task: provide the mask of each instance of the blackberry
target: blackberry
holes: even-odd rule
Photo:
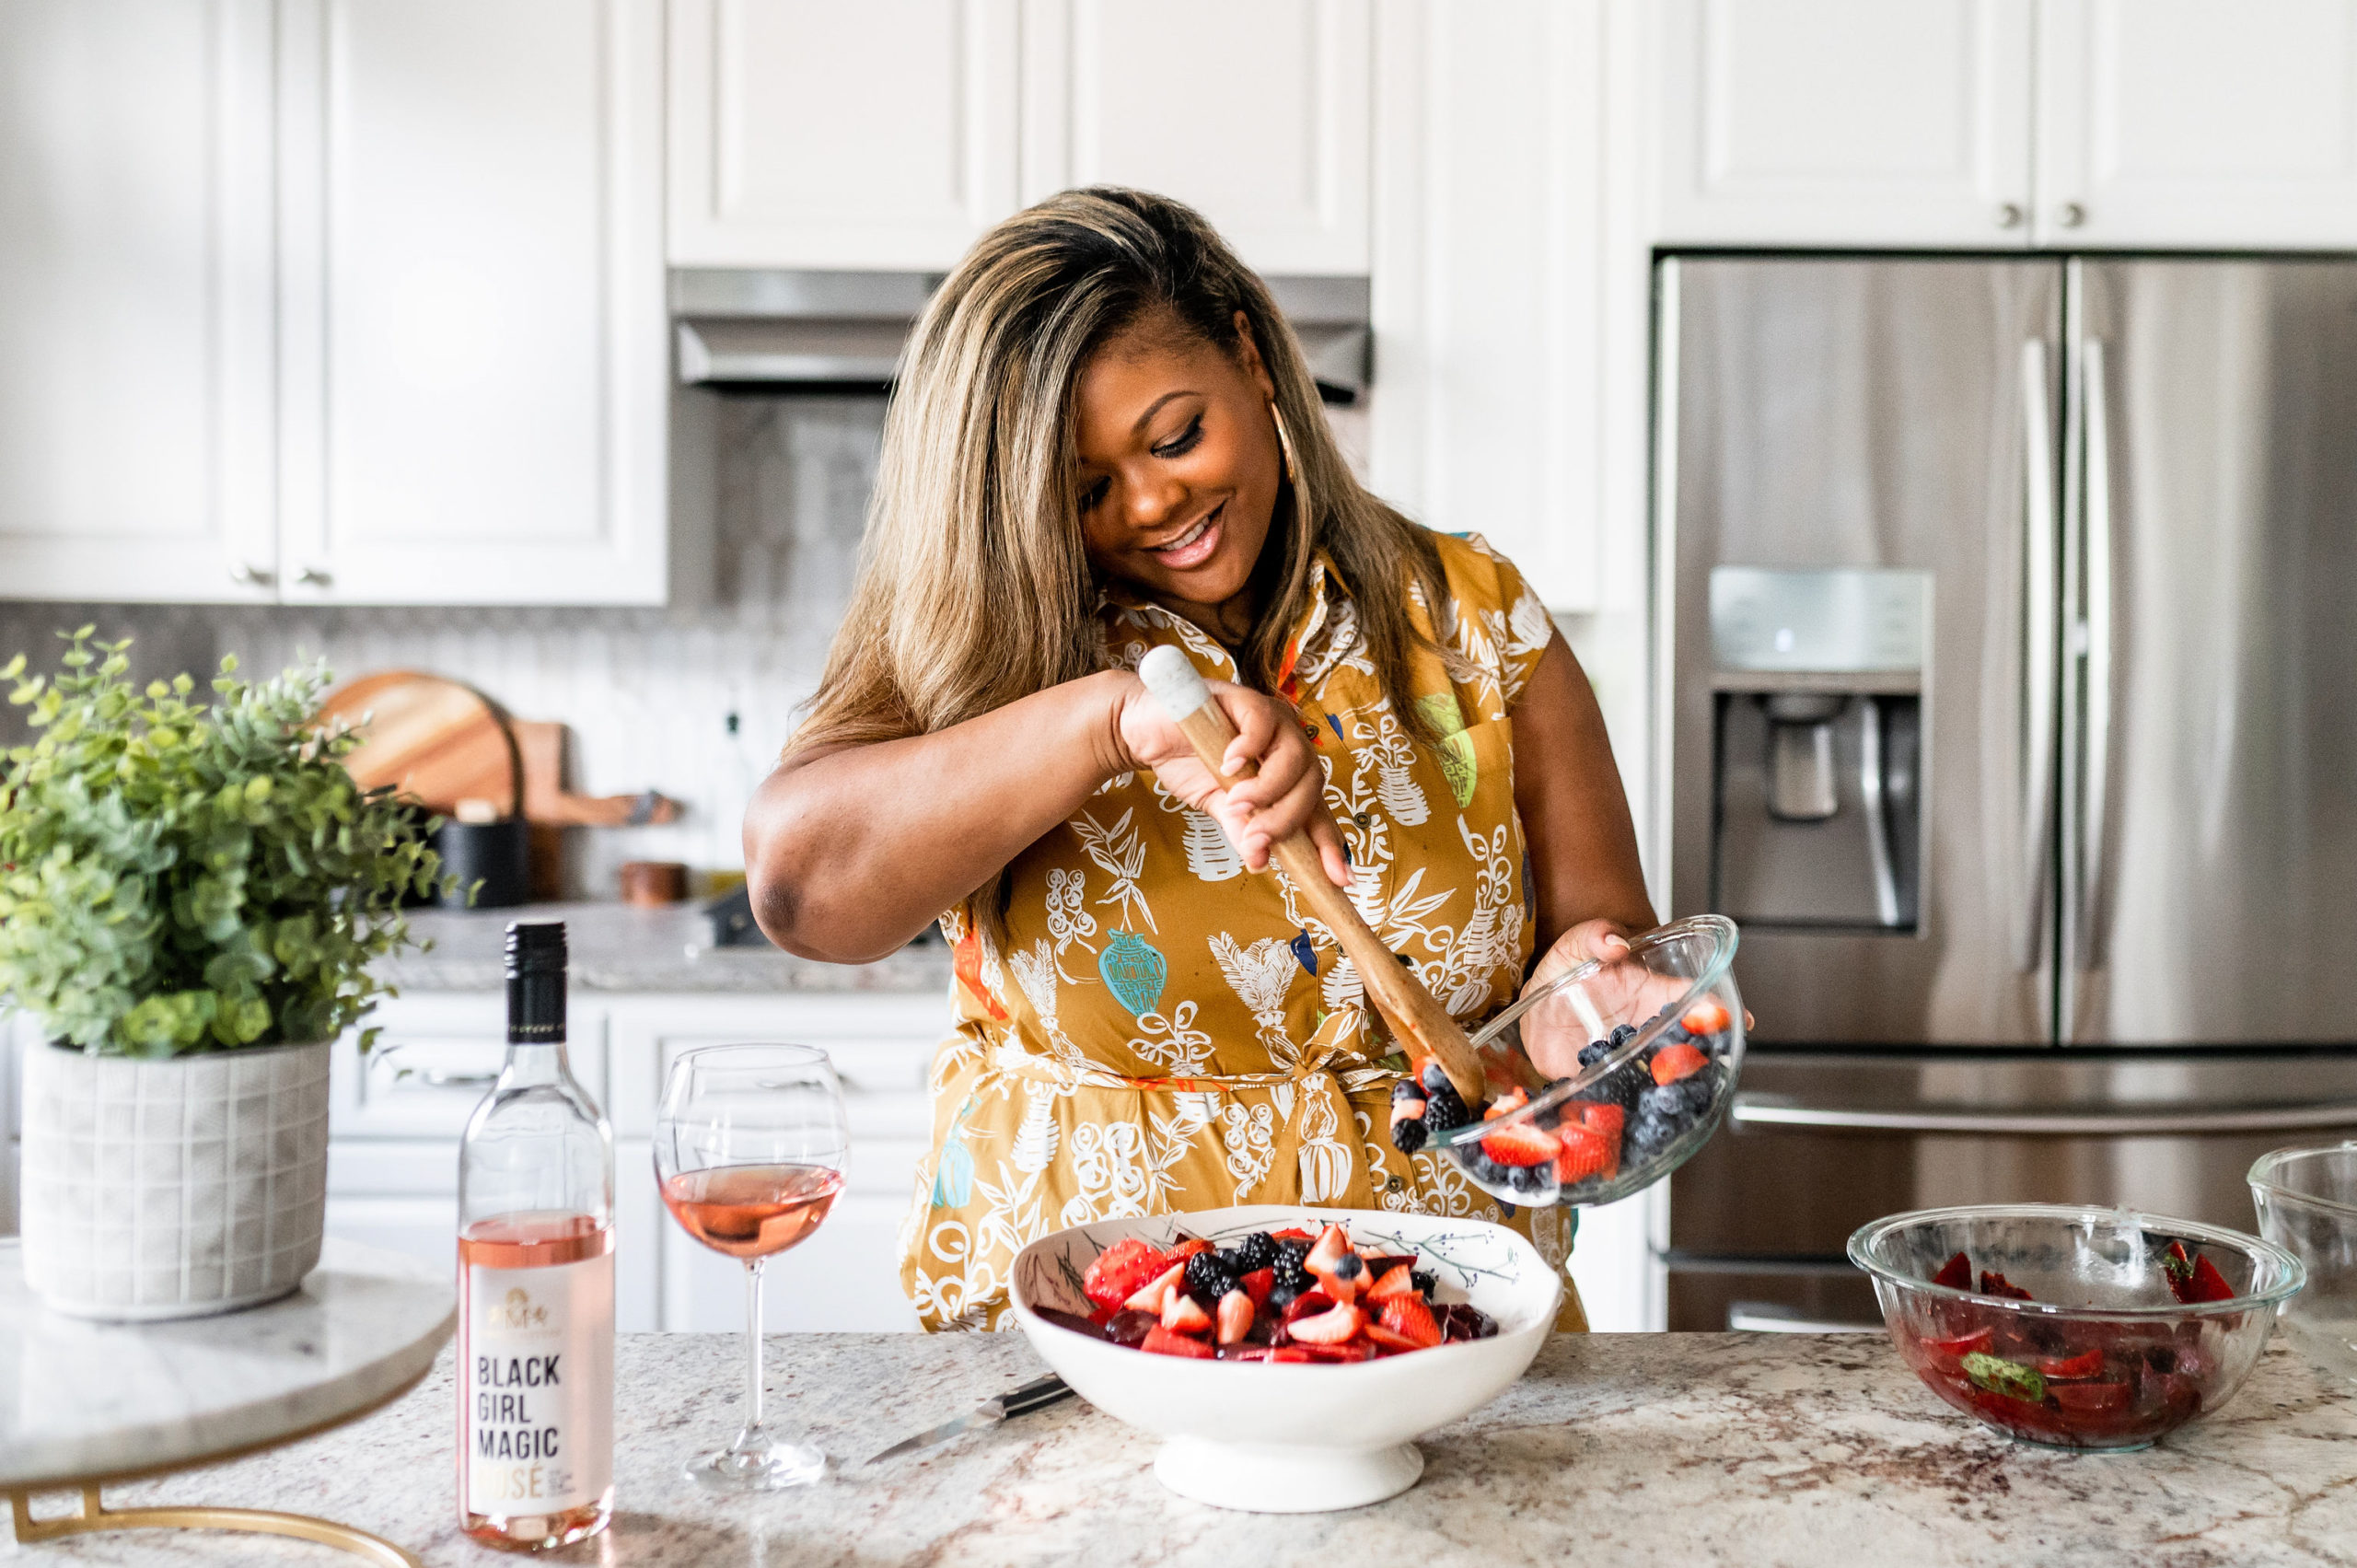
[[[1267,1302],[1270,1307],[1280,1311],[1296,1297],[1316,1288],[1316,1282],[1301,1265],[1299,1259],[1281,1255],[1274,1266],[1272,1287]]]
[[[1183,1280],[1187,1292],[1202,1302],[1214,1304],[1237,1285],[1237,1276],[1215,1251],[1197,1252],[1188,1259]]]
[[[1278,1256],[1278,1244],[1269,1233],[1261,1232],[1248,1237],[1233,1249],[1233,1269],[1240,1275],[1273,1267]]]
[[[1431,1272],[1411,1269],[1411,1285],[1427,1299],[1431,1297],[1436,1286],[1436,1279]]]
[[[1392,1136],[1395,1146],[1401,1154],[1413,1155],[1424,1147],[1428,1133],[1427,1122],[1421,1120],[1405,1120],[1392,1125]]]
[[[1577,1098],[1596,1103],[1619,1106],[1629,1117],[1636,1114],[1642,1093],[1651,1083],[1650,1075],[1638,1064],[1632,1062],[1624,1064],[1584,1090]]]
[[[1437,1089],[1427,1086],[1427,1107],[1423,1121],[1427,1132],[1435,1135],[1471,1122],[1474,1118],[1454,1088],[1444,1077]]]
[[[1288,1260],[1297,1266],[1316,1245],[1312,1239],[1298,1237],[1276,1238],[1275,1243],[1278,1261],[1276,1265],[1281,1271]]]

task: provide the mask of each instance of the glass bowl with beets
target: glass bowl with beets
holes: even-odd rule
[[[1631,939],[1627,955],[1584,964],[1532,990],[1471,1037],[1489,1076],[1487,1103],[1466,1106],[1434,1064],[1395,1087],[1391,1127],[1397,1145],[1409,1153],[1427,1144],[1453,1160],[1474,1185],[1505,1202],[1524,1206],[1603,1204],[1662,1180],[1701,1149],[1720,1124],[1736,1083],[1745,1047],[1744,1010],[1732,970],[1738,930],[1725,916],[1701,915],[1678,920]]]
[[[2033,1443],[2082,1450],[2139,1449],[2230,1400],[2253,1368],[2284,1305],[2305,1283],[2300,1260],[2272,1242],[2222,1227],[2113,1209],[2025,1204],[1968,1206],[1904,1213],[1863,1225],[1848,1241],[1848,1257],[1871,1276],[1890,1337],[1905,1361],[1942,1400],[2001,1433]]]

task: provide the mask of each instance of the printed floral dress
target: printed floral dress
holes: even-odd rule
[[[1469,1183],[1446,1156],[1399,1153],[1387,1135],[1392,1071],[1374,1063],[1390,1049],[1372,1034],[1356,971],[1278,873],[1250,874],[1213,818],[1179,805],[1149,772],[1118,776],[1013,863],[1003,947],[961,905],[940,920],[956,955],[956,1030],[933,1066],[935,1149],[902,1233],[902,1280],[927,1328],[1002,1327],[1013,1260],[1021,1248],[1055,1229],[1110,1217],[1276,1202],[1480,1216],[1515,1224],[1561,1268],[1573,1230],[1563,1210],[1508,1210]],[[1452,600],[1434,622],[1419,594],[1414,610],[1441,652],[1422,654],[1412,673],[1419,705],[1447,739],[1437,750],[1413,741],[1357,645],[1353,602],[1323,559],[1306,616],[1288,645],[1279,691],[1293,703],[1326,771],[1325,796],[1357,868],[1353,902],[1461,1022],[1475,1024],[1513,1000],[1532,951],[1532,889],[1514,793],[1511,712],[1552,630],[1540,600],[1479,538],[1436,537]],[[1109,594],[1101,610],[1108,662],[1132,668],[1155,643],[1178,645],[1206,677],[1235,679],[1233,659],[1199,628],[1155,605]],[[1569,1279],[1562,1327],[1585,1327]]]

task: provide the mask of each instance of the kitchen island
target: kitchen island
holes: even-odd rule
[[[872,1470],[856,1460],[1041,1370],[1021,1336],[800,1335],[771,1342],[772,1420],[822,1444],[837,1472],[819,1487],[755,1501],[705,1496],[679,1474],[684,1458],[726,1440],[738,1417],[742,1344],[731,1335],[623,1336],[618,1352],[618,1516],[610,1536],[549,1560],[667,1568],[1025,1563],[1271,1568],[1284,1564],[1762,1564],[2220,1565],[2357,1564],[2357,1388],[2331,1386],[2279,1342],[2227,1409],[2142,1454],[2080,1457],[2009,1444],[1936,1402],[1879,1336],[1611,1335],[1554,1340],[1518,1385],[1469,1419],[1424,1438],[1424,1480],[1402,1497],[1350,1513],[1287,1517],[1226,1513],[1177,1498],[1152,1478],[1154,1442],[1075,1400]],[[458,1535],[451,1522],[451,1383],[447,1353],[415,1392],[380,1412],[299,1446],[109,1493],[111,1505],[203,1501],[323,1514],[407,1545],[432,1565],[501,1562]],[[28,1564],[319,1563],[317,1550],[248,1538],[119,1536],[15,1549]]]

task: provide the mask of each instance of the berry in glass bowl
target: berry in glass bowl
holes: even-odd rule
[[[2271,1242],[2221,1227],[2112,1209],[2025,1204],[1968,1206],[1913,1212],[1873,1222],[1852,1235],[1847,1255],[1872,1277],[1890,1337],[1907,1364],[1940,1399],[2001,1433],[2028,1442],[2075,1449],[2140,1449],[2230,1400],[2252,1370],[2284,1305],[2305,1283],[2299,1260]]]

